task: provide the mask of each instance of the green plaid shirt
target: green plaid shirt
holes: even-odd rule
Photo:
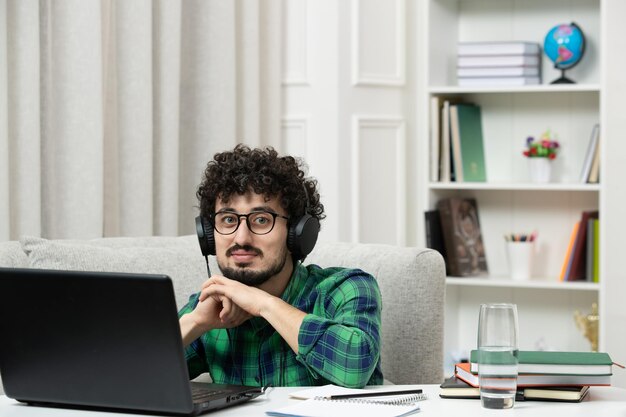
[[[190,344],[185,351],[190,377],[194,378],[204,372],[209,372],[214,382],[258,386],[311,386],[331,383],[348,387],[362,387],[367,384],[383,384],[380,357],[381,298],[377,283],[372,276],[358,269],[333,268],[323,269],[314,265],[304,266],[298,264],[290,281],[282,296],[285,301],[306,313],[298,335],[299,350],[296,354],[268,322],[260,317],[254,317],[236,328],[211,330]],[[179,313],[179,317],[192,311],[198,303],[198,294],[193,294],[185,307]]]

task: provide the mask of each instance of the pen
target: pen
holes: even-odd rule
[[[421,394],[423,389],[412,389],[414,390],[391,391],[382,391],[354,394],[332,395],[326,398],[332,400],[341,399],[347,399],[367,397],[371,397],[390,396],[394,395],[417,394]]]

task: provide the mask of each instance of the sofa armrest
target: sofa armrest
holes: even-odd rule
[[[445,294],[445,266],[442,256],[435,250],[376,244],[335,243],[319,243],[307,259],[307,263],[317,264],[323,267],[341,266],[361,269],[371,274],[377,279],[383,299],[382,320],[382,367],[384,378],[396,384],[415,384],[440,383],[443,379],[443,337]]]

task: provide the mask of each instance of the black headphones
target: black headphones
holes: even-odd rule
[[[306,199],[305,214],[297,220],[289,220],[289,226],[287,238],[287,247],[296,260],[304,260],[314,247],[317,240],[320,228],[319,220],[315,217],[309,214],[310,209],[308,192],[304,183],[303,183]],[[210,221],[202,216],[197,216],[195,220],[197,233],[201,250],[203,256],[216,255],[216,249],[214,235],[214,228]]]

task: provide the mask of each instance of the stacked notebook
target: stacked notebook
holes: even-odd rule
[[[612,367],[613,362],[607,353],[597,352],[567,352],[545,351],[520,351],[518,357],[517,400],[569,401],[574,402],[581,401],[587,393],[589,386],[607,386],[611,384]],[[440,396],[447,398],[479,398],[478,351],[472,350],[469,363],[459,363],[455,365],[455,375],[444,382],[441,386]],[[484,368],[490,366],[482,364],[483,372],[490,372]]]
[[[457,76],[459,86],[511,86],[532,85],[541,84],[541,49],[538,43],[521,41],[501,42],[459,42],[458,47]]]
[[[516,394],[516,401],[549,401],[572,402],[579,402],[583,400],[588,392],[590,386],[549,386],[545,387],[526,387],[528,388],[519,387]],[[453,375],[440,385],[440,397],[445,398],[470,399],[479,399],[480,395],[479,388],[471,385]]]

